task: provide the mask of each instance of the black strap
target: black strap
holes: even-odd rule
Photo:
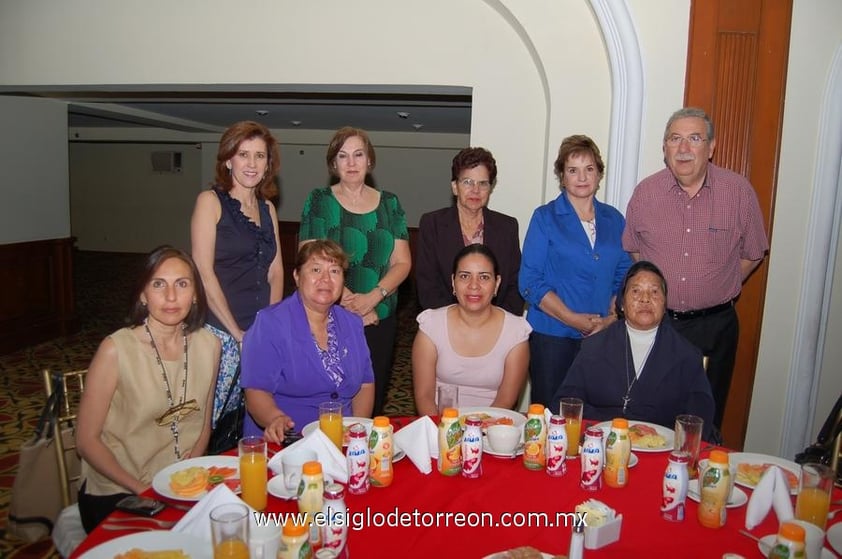
[[[54,434],[59,415],[60,416],[64,398],[64,391],[63,376],[59,373],[51,373],[51,378],[53,386],[53,390],[46,402],[43,408],[36,427],[35,434],[36,438],[51,438]]]
[[[239,363],[234,375],[224,402],[220,408],[220,412],[224,413],[230,401],[232,393],[234,392],[234,388],[239,379],[241,367]]]

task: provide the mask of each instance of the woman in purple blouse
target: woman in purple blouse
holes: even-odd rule
[[[318,407],[320,403],[333,400],[343,402],[343,416],[371,417],[374,398],[374,377],[368,348],[364,334],[362,317],[335,304],[342,294],[349,259],[339,245],[329,240],[315,240],[302,246],[298,253],[294,275],[297,291],[285,300],[260,311],[251,328],[246,332],[243,344],[241,382],[246,395],[247,414],[244,427],[244,435],[263,435],[271,442],[280,443],[286,430],[294,429],[298,431],[307,424],[318,419]]]

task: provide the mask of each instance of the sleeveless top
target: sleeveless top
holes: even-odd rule
[[[123,328],[109,336],[117,348],[118,370],[117,384],[102,429],[101,440],[126,471],[144,483],[151,484],[154,475],[163,468],[176,462],[173,437],[169,426],[159,426],[156,421],[169,407],[160,367],[148,343],[140,342],[131,328]],[[188,378],[186,400],[195,398],[201,411],[193,412],[179,422],[179,446],[182,453],[190,450],[196,443],[204,426],[205,408],[216,365],[212,359],[214,346],[218,343],[216,337],[201,327],[191,334],[188,340]],[[107,495],[127,492],[127,488],[120,486],[98,472],[83,460],[80,478],[87,482],[85,492],[90,495]],[[175,403],[180,402],[183,377],[183,362],[180,357],[177,361],[164,361]]]
[[[329,239],[338,243],[348,255],[349,267],[345,275],[345,285],[355,293],[369,293],[387,272],[396,240],[409,240],[405,214],[396,195],[386,191],[380,191],[380,202],[373,211],[362,214],[353,213],[344,209],[334,196],[331,187],[313,189],[303,206],[299,240],[320,239]],[[393,292],[374,308],[380,320],[384,319],[394,314],[397,304],[397,293]]]
[[[447,315],[451,305],[435,309],[427,309],[417,316],[418,328],[427,335],[435,346],[437,354],[436,369],[436,385],[454,385],[459,387],[459,406],[490,406],[496,397],[505,369],[505,361],[509,353],[515,346],[528,340],[532,328],[524,318],[505,311],[502,329],[492,349],[484,355],[472,357],[462,356],[453,349],[450,342]]]
[[[216,236],[214,260],[214,270],[231,312],[242,330],[247,330],[251,325],[258,310],[269,305],[270,287],[268,283],[268,269],[278,251],[270,212],[264,200],[258,200],[261,223],[259,227],[242,213],[240,202],[218,187],[213,187],[221,206],[221,215],[216,227]],[[221,330],[228,331],[209,308],[206,322]]]

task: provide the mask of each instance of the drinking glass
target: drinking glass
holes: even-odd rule
[[[459,387],[454,385],[441,385],[437,387],[437,406],[440,417],[445,408],[453,408],[458,410],[459,406]]]
[[[330,401],[319,404],[319,424],[320,428],[337,447],[341,452],[343,440],[343,430],[342,403],[338,401]]]
[[[688,466],[689,479],[697,479],[699,475],[698,466],[702,431],[704,422],[702,418],[694,415],[686,414],[676,416],[674,435],[674,450],[687,453],[689,457]]]
[[[268,481],[267,464],[267,448],[266,441],[260,437],[251,436],[240,439],[239,444],[239,467],[241,491],[241,498],[255,510],[262,511],[267,507],[267,485]]]
[[[567,458],[570,459],[577,457],[579,452],[583,406],[583,401],[578,398],[561,398],[560,403],[560,413],[565,419],[565,427],[568,440]]]
[[[796,502],[795,518],[809,522],[824,530],[826,526],[834,477],[833,470],[826,465],[814,463],[802,464],[799,491]]]
[[[249,538],[249,509],[242,503],[228,503],[215,507],[210,513],[211,530],[214,559],[249,559],[249,548],[248,544]]]

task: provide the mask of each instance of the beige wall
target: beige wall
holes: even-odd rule
[[[143,6],[99,0],[30,0],[26,2],[1,1],[0,10],[0,84],[213,84],[308,83],[454,85],[474,88],[471,143],[488,146],[499,160],[501,187],[492,198],[492,206],[518,217],[523,232],[534,207],[557,193],[550,165],[562,136],[587,132],[602,146],[608,146],[611,80],[609,62],[596,20],[586,0],[428,0],[422,4],[388,0],[371,0],[353,7],[337,0],[313,2],[262,0],[238,8],[237,15],[249,31],[233,36],[231,4],[220,0],[148,1]],[[798,302],[793,297],[804,241],[810,173],[814,166],[819,99],[832,50],[840,41],[842,8],[837,0],[796,0],[772,257],[760,356],[746,449],[776,453],[781,438],[780,401],[785,398]],[[645,85],[640,176],[661,168],[660,138],[667,115],[682,104],[689,1],[626,0],[642,47]]]

